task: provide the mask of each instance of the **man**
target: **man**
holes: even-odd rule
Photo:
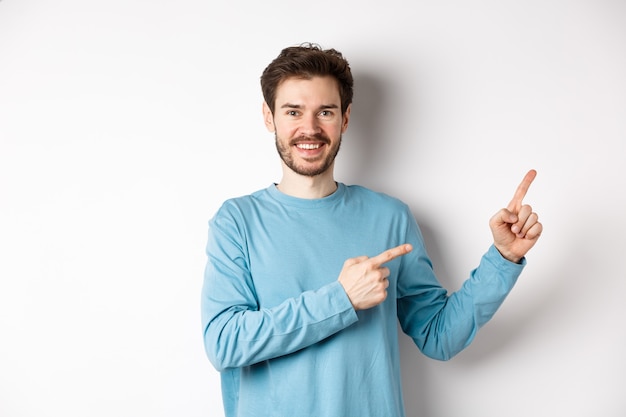
[[[210,221],[207,249],[208,258],[202,293],[202,317],[206,352],[214,367],[221,372],[222,392],[226,416],[404,417],[396,320],[425,355],[446,361],[470,344],[476,333],[493,315],[511,289],[525,264],[525,255],[541,235],[542,227],[535,212],[521,202],[536,173],[528,172],[507,208],[499,211],[490,221],[494,242],[460,290],[450,295],[437,281],[419,229],[408,207],[398,199],[357,186],[350,186],[334,181],[334,161],[350,119],[353,82],[349,64],[338,51],[309,44],[284,49],[262,74],[261,83],[264,96],[263,115],[267,129],[275,134],[275,143],[282,162],[282,181],[256,193],[226,201]]]

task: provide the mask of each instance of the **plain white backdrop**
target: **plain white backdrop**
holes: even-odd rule
[[[224,199],[249,193],[281,179],[272,137],[262,125],[259,75],[283,47],[309,41],[341,50],[352,64],[356,89],[351,121],[337,165],[337,180],[358,183],[400,197],[414,209],[442,283],[451,291],[458,288],[490,243],[487,219],[508,202],[527,169],[536,168],[539,174],[526,199],[540,215],[546,231],[528,257],[528,266],[506,303],[468,349],[447,363],[428,360],[404,335],[401,344],[406,413],[411,417],[623,416],[626,411],[625,241],[626,227],[626,3],[618,0],[556,1],[403,1],[231,2],[139,0],[82,1],[2,0],[0,4],[0,415],[4,417],[85,416],[222,416],[219,377],[203,354],[199,309],[207,222]]]

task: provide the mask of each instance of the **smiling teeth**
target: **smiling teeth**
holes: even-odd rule
[[[297,147],[301,149],[311,150],[320,148],[320,144],[298,144]]]

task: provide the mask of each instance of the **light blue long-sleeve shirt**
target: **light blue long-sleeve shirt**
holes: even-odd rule
[[[479,328],[491,318],[512,288],[524,265],[509,262],[492,246],[459,290],[450,295],[437,281],[419,229],[408,207],[397,199],[357,186],[339,184],[336,193],[321,199],[300,199],[283,194],[274,185],[250,195],[226,201],[210,221],[201,309],[206,352],[212,364],[221,372],[223,401],[227,417],[289,416],[362,417],[404,417],[400,370],[397,321],[425,355],[440,360],[447,360],[469,345]],[[404,243],[413,244],[413,251],[386,264],[390,271],[387,300],[368,310],[355,311],[337,279],[346,259],[363,255],[372,256]]]

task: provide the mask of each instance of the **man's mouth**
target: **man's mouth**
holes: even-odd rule
[[[299,143],[295,145],[300,149],[307,150],[314,150],[319,148],[323,145],[319,143]]]

